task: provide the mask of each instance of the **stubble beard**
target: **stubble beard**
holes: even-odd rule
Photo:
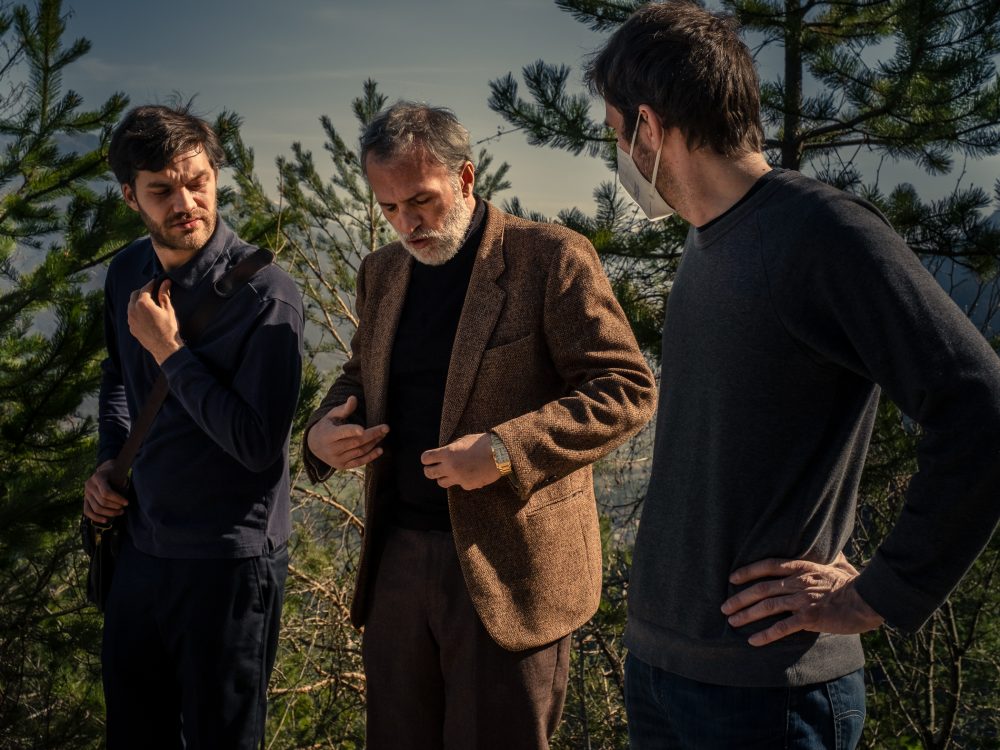
[[[675,202],[681,194],[682,188],[664,162],[661,155],[657,176],[657,182],[653,184],[653,188],[668,205],[676,213]],[[637,141],[635,160],[641,174],[648,180],[652,181],[653,168],[656,157],[656,151],[643,149]]]
[[[199,250],[208,242],[215,230],[217,218],[215,213],[210,211],[196,211],[189,214],[178,213],[171,216],[162,224],[155,221],[139,206],[139,213],[155,246],[164,250],[188,253]],[[185,220],[189,220],[200,219],[201,223],[196,229],[185,232],[175,229],[171,230],[171,225]]]
[[[409,235],[396,232],[403,246],[417,261],[426,265],[435,266],[443,265],[455,256],[465,241],[473,210],[467,203],[461,192],[460,184],[457,180],[451,185],[455,200],[445,217],[442,228],[434,231],[424,231]],[[414,248],[409,241],[417,239],[431,239],[430,243],[422,248]]]

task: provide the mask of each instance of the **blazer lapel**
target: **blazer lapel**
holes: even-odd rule
[[[483,235],[465,299],[452,350],[445,390],[439,438],[441,446],[449,442],[467,403],[485,349],[504,304],[506,293],[495,282],[505,268],[502,250],[503,238],[503,214],[487,203]]]
[[[394,249],[400,257],[399,270],[386,274],[385,286],[377,294],[377,310],[370,338],[370,346],[365,355],[365,371],[368,379],[365,384],[366,420],[370,426],[385,422],[387,405],[387,391],[391,354],[399,321],[404,303],[414,261],[412,257],[401,245]]]

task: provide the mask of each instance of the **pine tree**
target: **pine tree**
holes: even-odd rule
[[[943,198],[923,199],[910,183],[883,188],[898,161],[914,163],[932,175],[949,174],[960,161],[1000,154],[1000,80],[995,63],[1000,52],[1000,0],[852,0],[825,3],[813,0],[721,0],[722,7],[737,17],[758,60],[780,58],[777,73],[762,65],[762,104],[768,160],[774,165],[803,171],[873,201],[949,291],[972,290],[959,299],[987,335],[1000,300],[996,279],[1000,254],[1000,227],[984,214],[991,204],[990,192],[980,186],[958,186]],[[995,688],[998,673],[1000,546],[995,540],[959,589],[918,635],[907,637],[886,628],[865,639],[870,661],[869,721],[864,741],[869,748],[910,748],[993,747],[1000,741],[1000,703]],[[660,225],[649,225],[610,179],[595,190],[596,211],[592,217],[575,207],[559,213],[559,220],[589,236],[600,252],[641,343],[656,359],[665,303],[687,225],[675,217]],[[614,168],[614,136],[590,115],[590,97],[569,92],[570,68],[538,60],[521,70],[531,99],[521,97],[518,80],[510,73],[491,82],[490,106],[534,144],[599,157]],[[918,435],[891,402],[883,401],[864,477],[856,547],[858,558],[869,556],[897,516],[905,487],[915,468],[914,448]],[[598,33],[616,29],[641,3],[630,0],[555,0],[558,6]],[[570,722],[562,740],[568,746],[581,739],[580,724]],[[1000,179],[993,188],[994,207],[1000,207]],[[614,714],[594,704],[594,716]]]
[[[0,743],[5,747],[81,747],[99,735],[99,679],[93,667],[100,639],[97,617],[83,602],[83,561],[76,528],[81,514],[83,483],[92,471],[95,457],[93,412],[83,401],[95,389],[103,344],[102,297],[96,277],[103,262],[137,231],[136,223],[106,179],[106,148],[110,130],[128,102],[121,94],[113,95],[97,109],[85,109],[78,93],[62,90],[62,72],[90,49],[85,39],[64,44],[65,19],[59,0],[41,0],[34,9],[20,6],[0,10],[0,241]]]

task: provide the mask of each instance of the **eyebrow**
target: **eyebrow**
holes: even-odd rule
[[[176,181],[159,179],[161,180],[153,180],[147,184],[147,187],[171,187],[178,182]],[[209,170],[204,170],[194,175],[189,179],[184,181],[184,185],[204,178],[209,174]]]
[[[421,190],[411,196],[399,201],[379,201],[379,204],[385,206],[397,205],[399,203],[408,203],[422,196],[430,194],[433,191],[427,190]]]

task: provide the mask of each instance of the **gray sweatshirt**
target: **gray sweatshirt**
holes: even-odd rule
[[[1000,359],[872,205],[797,173],[775,169],[746,201],[703,230],[691,229],[668,304],[663,341],[662,377],[652,472],[636,543],[630,586],[626,645],[640,660],[683,676],[709,683],[750,686],[800,685],[833,679],[862,667],[864,659],[858,636],[800,633],[764,647],[750,647],[746,638],[772,621],[732,629],[719,607],[736,589],[727,580],[734,569],[767,557],[803,558],[828,564],[843,549],[853,530],[858,486],[882,388],[925,432],[918,449],[919,472],[911,483],[896,526],[857,580],[858,593],[891,624],[910,631],[919,627],[943,601],[990,538],[1000,514],[996,470],[1000,457]]]

